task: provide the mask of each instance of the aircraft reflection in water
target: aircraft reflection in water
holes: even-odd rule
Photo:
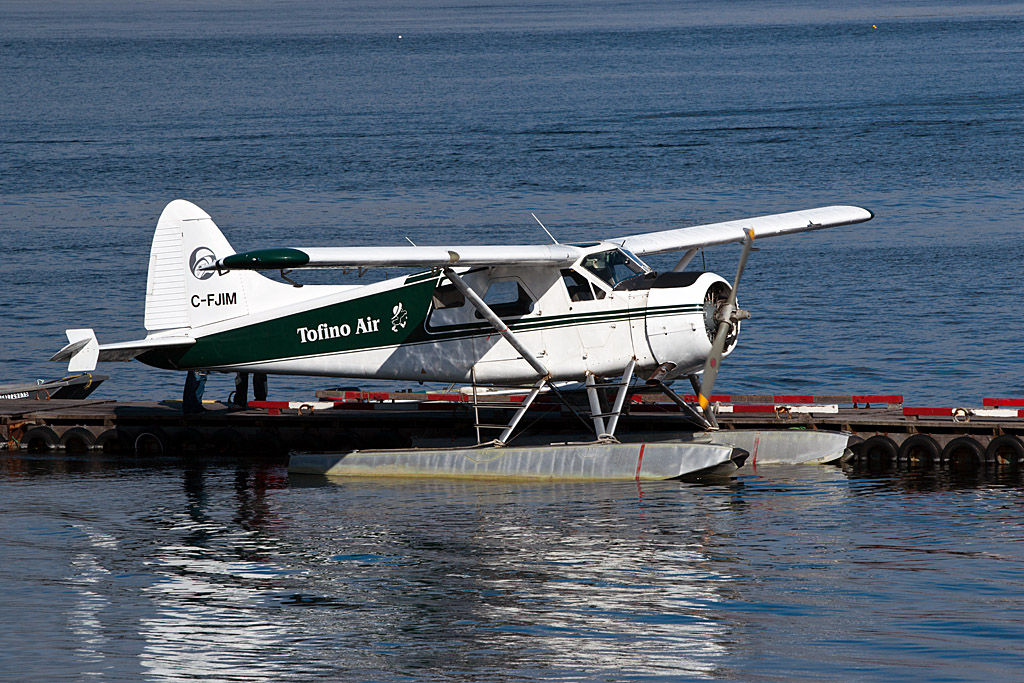
[[[122,518],[115,511],[90,525],[74,556],[73,606],[69,615],[76,676],[115,668],[155,680],[211,679],[282,680],[288,677],[392,681],[429,672],[467,679],[488,672],[536,671],[563,672],[569,678],[631,674],[709,674],[727,653],[728,630],[714,608],[730,580],[716,571],[703,549],[716,538],[715,523],[729,499],[688,492],[677,483],[643,485],[532,485],[514,490],[497,483],[448,481],[357,481],[294,490],[302,480],[286,485],[283,471],[189,467],[168,477],[166,471],[135,472],[151,511]]]
[[[727,628],[715,618],[714,606],[728,578],[717,573],[702,549],[714,537],[713,517],[727,499],[688,493],[676,483],[663,485],[668,505],[679,508],[671,528],[652,528],[650,514],[666,519],[642,500],[645,491],[637,486],[542,484],[509,492],[505,484],[455,481],[375,482],[348,481],[321,487],[310,509],[331,509],[331,515],[306,543],[336,547],[339,552],[308,576],[305,599],[312,609],[328,595],[349,604],[374,604],[373,616],[354,612],[346,631],[366,634],[361,647],[383,646],[387,654],[415,670],[457,672],[560,670],[570,679],[637,674],[704,674],[715,669],[726,652]]]
[[[672,539],[634,538],[635,529],[621,529],[628,540],[608,538],[617,534],[616,524],[600,525],[589,533],[564,537],[525,523],[501,525],[501,537],[528,547],[530,559],[521,570],[537,574],[535,580],[517,584],[515,597],[505,601],[491,600],[481,603],[479,617],[501,630],[509,629],[524,638],[523,646],[537,649],[536,657],[557,670],[648,675],[680,675],[709,674],[721,665],[718,660],[727,655],[728,628],[715,618],[714,606],[727,579],[712,569],[710,560],[700,549],[703,544],[700,532],[687,539],[673,534]],[[502,557],[483,556],[479,571],[499,576],[510,568],[506,565],[522,563],[509,553]],[[635,519],[620,526],[634,526]]]
[[[115,666],[116,656],[133,658],[145,678],[279,680],[291,677],[396,680],[413,672],[471,676],[476,672],[562,671],[568,676],[712,672],[726,653],[727,629],[714,615],[728,578],[716,573],[702,548],[714,539],[713,520],[727,500],[716,496],[690,495],[679,485],[537,485],[511,491],[503,484],[455,481],[355,482],[290,491],[282,487],[260,501],[261,476],[275,478],[274,471],[252,473],[243,485],[231,470],[194,468],[184,473],[184,488],[168,489],[165,473],[142,477],[139,483],[160,493],[153,511],[116,525],[122,538],[96,531],[99,547],[81,562],[74,617],[80,673]],[[652,520],[670,518],[673,526],[651,528]],[[668,504],[678,509],[667,518],[655,508]],[[661,502],[648,505],[642,497],[661,495]]]
[[[185,505],[179,510],[168,510],[159,521],[161,538],[172,537],[176,542],[153,548],[146,567],[155,579],[141,591],[149,605],[139,623],[139,636],[145,643],[138,657],[147,677],[166,679],[278,681],[293,673],[294,662],[280,656],[280,648],[292,635],[286,621],[266,608],[279,600],[275,589],[296,572],[270,558],[279,550],[275,539],[266,537],[266,526],[276,519],[265,498],[268,489],[282,487],[286,481],[277,469],[256,467],[250,472],[241,468],[235,472],[233,496],[224,497],[202,468],[185,469]]]

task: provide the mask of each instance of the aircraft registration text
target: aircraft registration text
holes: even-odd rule
[[[194,308],[198,308],[203,305],[208,306],[218,306],[235,305],[237,302],[237,292],[219,292],[217,293],[210,293],[205,296],[193,295],[191,298],[191,304]]]

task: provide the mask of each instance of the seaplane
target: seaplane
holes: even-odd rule
[[[69,372],[91,372],[98,362],[137,360],[156,368],[452,383],[479,386],[529,388],[526,397],[489,448],[507,447],[523,415],[542,391],[558,394],[565,383],[578,383],[587,393],[595,438],[613,443],[620,415],[635,378],[666,393],[700,429],[713,431],[717,426],[709,399],[722,361],[737,345],[742,321],[750,316],[736,300],[741,277],[755,240],[860,223],[872,219],[872,212],[855,206],[834,206],[574,243],[559,243],[541,223],[552,243],[531,245],[278,247],[236,251],[207,213],[187,200],[170,201],[159,218],[150,252],[144,315],[145,339],[100,344],[92,329],[67,329],[68,343],[50,359],[69,362]],[[403,269],[412,273],[362,285],[300,284],[294,278],[302,269],[340,269],[362,273],[375,268]],[[701,249],[733,242],[743,246],[733,283],[714,273],[686,269]],[[672,271],[657,273],[643,261],[644,256],[679,253]],[[696,406],[685,402],[668,384],[685,376],[697,394]],[[598,389],[615,391],[610,409],[601,407]],[[260,273],[278,271],[281,281]]]

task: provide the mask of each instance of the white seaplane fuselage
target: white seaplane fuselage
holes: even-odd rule
[[[204,280],[189,272],[188,316],[194,345],[150,350],[138,358],[156,367],[380,379],[511,384],[536,381],[538,373],[438,270],[358,286],[306,285],[298,288],[249,272],[213,271]],[[587,246],[585,255],[566,268],[521,265],[455,269],[461,277],[501,318],[526,347],[550,370],[552,380],[572,380],[591,374],[599,377],[622,373],[623,359],[635,358],[638,372],[650,371],[664,362],[674,363],[673,375],[699,370],[712,345],[714,297],[728,292],[728,283],[713,273],[672,273],[657,275],[613,244]],[[615,263],[599,271],[593,263]]]

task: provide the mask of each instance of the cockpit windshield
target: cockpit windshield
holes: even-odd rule
[[[613,288],[621,282],[645,272],[644,267],[619,248],[607,251],[592,254],[583,258],[581,265],[588,271]]]

